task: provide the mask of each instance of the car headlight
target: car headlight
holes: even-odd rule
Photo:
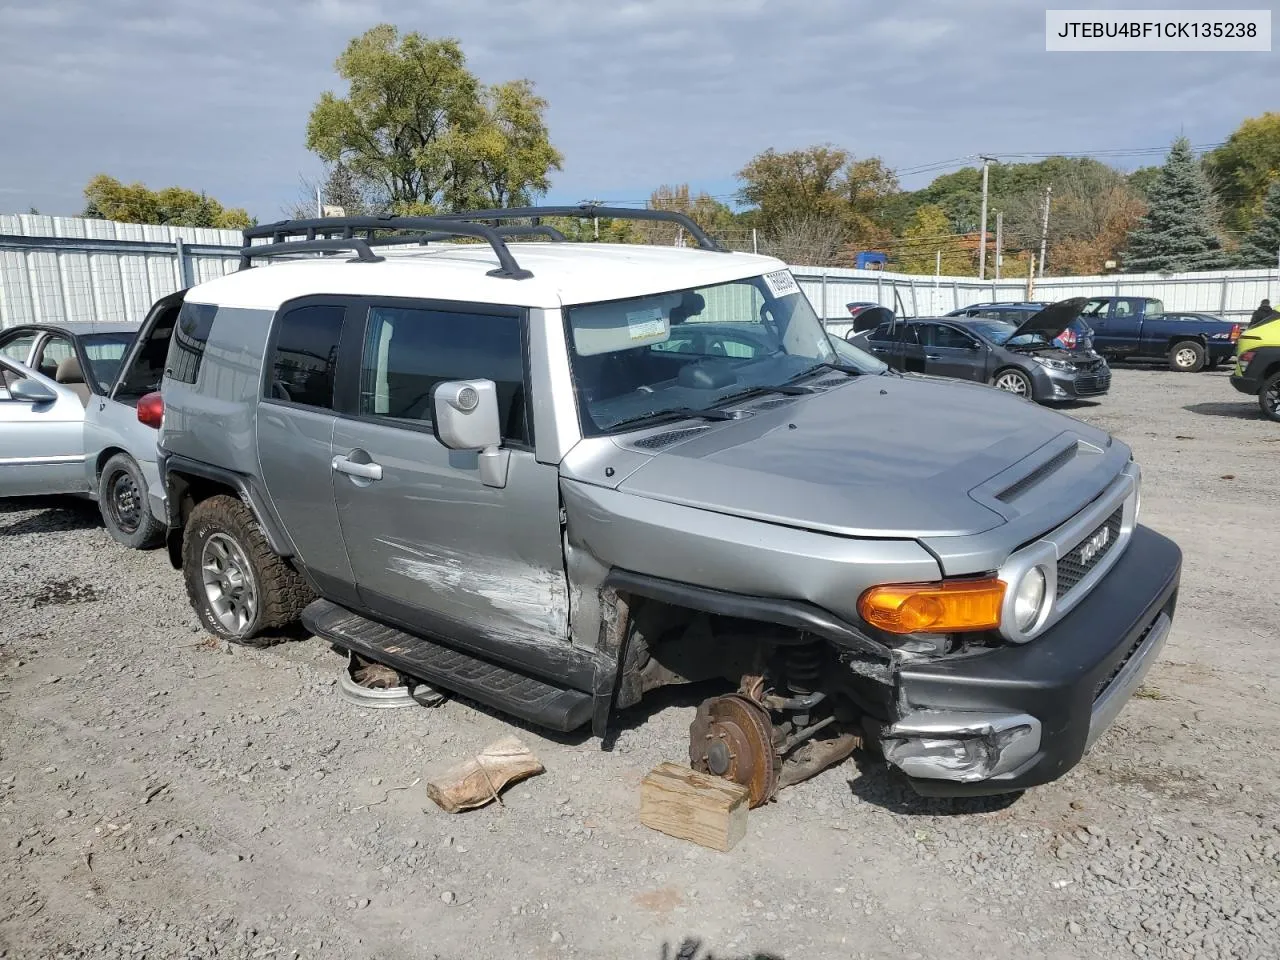
[[[1069,371],[1074,369],[1074,364],[1060,359],[1043,357],[1035,357],[1034,360],[1038,363],[1046,367],[1057,370]]]
[[[1013,611],[1016,629],[1022,633],[1029,631],[1039,619],[1046,599],[1047,581],[1043,569],[1039,566],[1034,566],[1025,573],[1017,585],[1014,594]]]

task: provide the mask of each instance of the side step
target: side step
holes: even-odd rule
[[[321,598],[306,606],[300,618],[307,629],[331,642],[367,656],[412,676],[541,726],[563,732],[575,730],[592,718],[593,698],[589,693],[558,687],[422,637],[374,621]]]

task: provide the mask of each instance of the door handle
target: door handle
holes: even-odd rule
[[[941,356],[937,354],[933,354],[925,353],[925,359],[933,360],[937,360],[941,359]]]
[[[332,469],[337,472],[367,480],[381,480],[383,475],[382,466],[376,463],[357,463],[344,456],[334,456],[331,462]]]

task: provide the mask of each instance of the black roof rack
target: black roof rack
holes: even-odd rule
[[[240,269],[245,269],[252,258],[341,249],[355,249],[361,262],[375,262],[382,259],[371,252],[370,245],[378,242],[375,236],[378,231],[417,231],[420,235],[413,238],[383,238],[405,242],[422,242],[422,234],[438,234],[437,238],[464,236],[478,237],[487,241],[499,260],[500,267],[487,273],[491,276],[513,279],[526,279],[533,275],[518,264],[498,231],[486,225],[433,217],[363,216],[280,221],[275,223],[248,228],[243,231],[245,246],[240,252]],[[267,237],[270,243],[254,245],[252,240]],[[289,237],[306,237],[304,241],[291,241]],[[360,242],[363,252],[353,244]],[[344,246],[331,246],[340,241]]]
[[[581,204],[570,206],[541,206],[467,211],[442,215],[442,219],[467,221],[482,220],[538,219],[544,217],[565,217],[615,219],[641,221],[658,221],[674,223],[686,230],[695,240],[701,249],[727,253],[727,249],[710,236],[688,215],[676,211],[611,207],[591,204]]]

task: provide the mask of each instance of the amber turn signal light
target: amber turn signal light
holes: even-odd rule
[[[999,628],[1006,583],[996,579],[882,585],[870,588],[859,598],[858,611],[867,623],[884,631],[897,634],[967,632]]]

